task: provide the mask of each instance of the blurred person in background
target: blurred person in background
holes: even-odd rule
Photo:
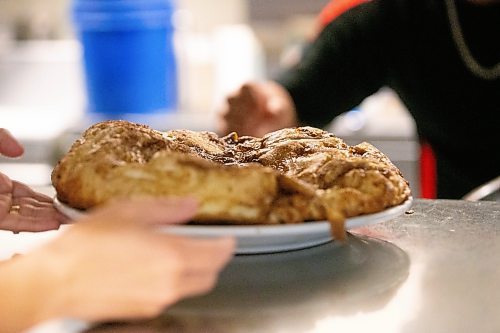
[[[500,167],[497,151],[500,101],[500,0],[333,0],[320,15],[321,30],[305,50],[301,60],[275,80],[261,83],[249,82],[228,97],[225,109],[221,113],[220,131],[223,135],[235,130],[240,135],[260,136],[281,128],[302,125],[324,127],[336,116],[359,105],[363,99],[385,86],[392,88],[399,96],[414,117],[421,146],[421,180],[423,197],[460,198],[478,186],[498,176]]]
[[[155,316],[168,306],[183,298],[207,292],[215,285],[219,273],[231,258],[235,244],[233,238],[207,239],[193,239],[159,232],[156,227],[160,225],[176,224],[188,221],[196,214],[197,202],[191,199],[164,199],[140,199],[115,202],[94,211],[78,221],[55,239],[28,254],[16,256],[9,260],[0,261],[0,332],[6,333],[23,331],[37,324],[51,319],[72,318],[90,321],[99,321],[141,318]],[[24,184],[12,180],[0,173],[0,230],[21,231],[39,231],[56,229],[68,220],[53,208],[51,198],[34,191]],[[5,129],[0,129],[0,155],[12,157],[20,156],[24,149]]]

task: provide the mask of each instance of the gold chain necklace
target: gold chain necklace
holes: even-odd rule
[[[447,11],[449,21],[453,39],[459,53],[464,63],[470,72],[480,78],[487,80],[494,80],[500,77],[500,62],[491,67],[485,67],[478,63],[469,49],[465,41],[458,17],[457,9],[453,0],[445,0]]]

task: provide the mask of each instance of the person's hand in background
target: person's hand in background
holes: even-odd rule
[[[4,174],[0,173],[0,230],[6,230],[15,232],[26,231],[42,231],[58,229],[61,224],[66,222],[67,218],[56,210],[53,206],[53,202],[51,198],[43,194],[36,192],[26,185],[22,183],[12,180]],[[22,145],[5,129],[0,129],[0,155],[13,158],[21,156],[24,152]]]
[[[231,238],[205,239],[188,238],[161,232],[156,228],[161,224],[175,224],[187,221],[195,215],[197,202],[190,199],[142,199],[116,202],[95,211],[72,225],[60,236],[36,251],[13,259],[0,265],[0,332],[13,332],[52,318],[68,317],[92,321],[144,318],[157,315],[166,307],[183,298],[207,292],[216,284],[219,273],[232,256],[236,242]]]
[[[263,83],[246,83],[227,98],[226,104],[220,115],[219,131],[223,134],[234,132],[241,136],[246,135],[261,137],[268,133],[282,128],[297,126],[297,121],[295,107],[293,101],[286,90],[282,86],[275,82],[270,81]]]

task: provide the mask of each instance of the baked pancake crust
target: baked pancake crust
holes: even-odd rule
[[[213,133],[182,130],[160,132],[146,126],[123,121],[108,121],[92,125],[72,146],[69,151],[58,163],[52,173],[52,181],[60,201],[79,209],[88,209],[117,198],[144,196],[194,196],[200,201],[200,208],[195,218],[198,223],[264,224],[297,223],[326,219],[331,222],[334,237],[340,239],[344,237],[343,223],[346,217],[377,212],[405,201],[410,195],[409,185],[400,172],[383,153],[368,143],[351,146],[332,134],[312,127],[289,128],[270,133],[262,138],[238,137],[236,132],[222,138]]]

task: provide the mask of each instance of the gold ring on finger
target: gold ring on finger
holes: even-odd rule
[[[10,208],[9,213],[12,214],[19,214],[20,210],[20,205],[12,205]]]

